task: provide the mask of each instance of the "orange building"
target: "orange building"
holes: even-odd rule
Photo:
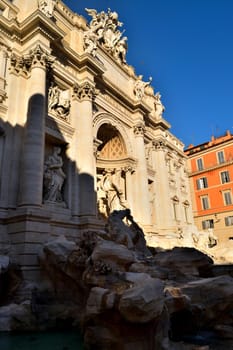
[[[199,230],[204,230],[213,229],[220,242],[226,241],[233,236],[233,136],[228,130],[225,135],[218,137],[212,136],[211,140],[197,146],[191,145],[184,151],[188,158],[188,164],[192,198],[194,215],[194,222]]]

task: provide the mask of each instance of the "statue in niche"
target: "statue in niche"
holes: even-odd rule
[[[67,120],[70,112],[70,104],[69,91],[67,90],[60,90],[57,85],[52,84],[49,89],[48,96],[48,111],[51,112],[55,113],[56,116],[64,120]]]
[[[53,15],[54,8],[56,1],[57,0],[38,0],[39,9],[48,17],[51,18]]]
[[[60,155],[61,151],[60,147],[55,146],[53,149],[53,153],[46,159],[44,166],[44,201],[47,202],[60,203],[64,203],[62,192],[62,189],[66,176],[62,169],[63,163],[62,157]]]
[[[156,120],[158,117],[158,119],[162,118],[162,115],[165,110],[165,108],[161,101],[161,96],[159,92],[157,92],[154,97],[155,100],[154,105],[155,112],[155,116]]]
[[[101,214],[108,216],[112,211],[124,209],[128,207],[127,203],[124,197],[124,193],[122,189],[120,184],[121,176],[121,170],[111,171],[113,170],[106,170],[103,174],[102,178],[99,180],[98,187],[98,195],[99,199],[98,203]]]
[[[147,82],[142,81],[143,75],[139,75],[135,83],[134,88],[134,93],[137,99],[140,100],[143,98],[146,86],[149,86],[152,80],[152,77],[149,77],[149,81]]]

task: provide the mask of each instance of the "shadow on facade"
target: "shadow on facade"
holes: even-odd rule
[[[38,250],[44,242],[57,236],[64,235],[73,239],[83,230],[103,228],[105,222],[97,208],[97,194],[95,188],[95,177],[80,171],[79,164],[72,142],[73,129],[67,122],[45,113],[46,99],[38,93],[30,98],[27,111],[27,121],[24,128],[18,124],[14,125],[1,119],[0,124],[0,221],[1,231],[0,246],[3,252],[7,251],[9,244],[13,247],[12,251],[19,260],[20,265],[24,266],[26,270],[35,270],[38,266],[37,256]],[[233,275],[231,264],[228,273]],[[218,268],[220,274],[222,268]],[[46,118],[42,117],[46,114]]]
[[[55,236],[64,235],[71,238],[77,237],[80,231],[88,229],[103,227],[103,221],[97,220],[97,197],[95,189],[95,180],[93,176],[79,170],[78,160],[71,159],[71,155],[75,159],[75,150],[72,151],[72,127],[66,122],[44,112],[47,101],[42,94],[35,94],[29,99],[27,111],[27,121],[24,126],[0,120],[0,217],[1,233],[0,246],[4,252],[9,251],[9,245],[15,257],[24,270],[31,271],[38,269],[38,263],[37,259],[38,251],[42,244]]]

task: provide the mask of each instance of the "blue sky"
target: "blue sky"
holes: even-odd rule
[[[119,21],[124,22],[120,30],[125,30],[124,35],[128,37],[128,50],[126,58],[128,64],[134,66],[137,75],[142,74],[144,81],[148,81],[149,76],[153,77],[152,85],[155,91],[159,91],[162,96],[162,101],[165,106],[164,118],[172,125],[170,131],[184,143],[186,147],[191,143],[195,145],[209,140],[212,135],[218,136],[224,134],[227,129],[233,132],[233,0],[134,0],[64,0],[65,4],[75,12],[84,16],[90,21],[91,17],[87,15],[85,8],[94,8],[98,11],[107,11],[108,7],[119,14]]]

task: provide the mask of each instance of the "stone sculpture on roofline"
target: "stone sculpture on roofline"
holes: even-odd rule
[[[150,84],[152,81],[152,77],[149,77],[149,81],[147,82],[142,81],[143,75],[139,75],[137,78],[137,79],[134,86],[134,93],[137,100],[141,100],[143,97],[145,92],[145,88],[150,85]]]
[[[90,54],[95,57],[98,43],[102,47],[116,59],[120,63],[126,64],[127,40],[126,36],[122,37],[124,31],[121,32],[118,27],[122,27],[123,23],[118,21],[118,15],[116,12],[112,12],[110,8],[106,14],[103,10],[99,13],[94,9],[89,9],[85,8],[88,15],[92,16],[92,20],[90,21],[89,28],[84,36],[84,48],[85,52]]]

